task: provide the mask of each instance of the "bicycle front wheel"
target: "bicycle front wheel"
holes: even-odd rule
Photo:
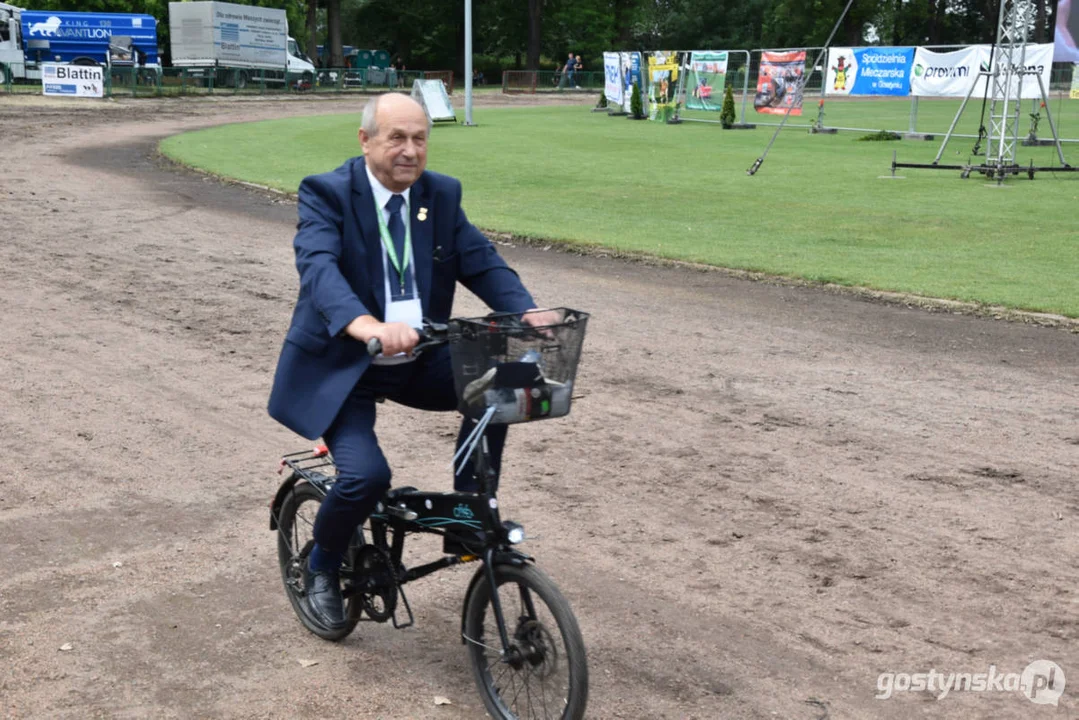
[[[484,573],[466,600],[465,615],[465,637],[474,677],[487,710],[493,717],[502,719],[529,718],[577,720],[583,717],[587,701],[588,679],[585,649],[579,628],[568,602],[550,579],[534,565],[497,565],[494,570],[496,589],[510,642],[509,648],[503,648],[492,604],[492,589]]]

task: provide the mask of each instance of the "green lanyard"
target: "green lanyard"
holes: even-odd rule
[[[383,209],[378,207],[376,202],[376,213],[379,226],[380,236],[387,254],[394,268],[398,272],[401,291],[403,293],[405,289],[405,271],[408,266],[408,260],[411,255],[411,239],[410,222],[405,221],[405,234],[404,257],[399,259],[397,255],[394,242],[389,232]],[[406,201],[402,207],[407,209],[408,205]],[[405,212],[406,218],[409,214]]]

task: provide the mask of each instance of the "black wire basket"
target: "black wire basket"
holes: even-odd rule
[[[560,417],[568,414],[573,396],[574,384],[588,318],[587,313],[566,308],[556,308],[548,311],[531,311],[524,313],[499,313],[477,318],[455,319],[450,323],[450,348],[459,410],[468,417],[479,419],[493,407],[492,423],[508,424]],[[557,321],[534,328],[523,318],[539,312],[557,313]]]

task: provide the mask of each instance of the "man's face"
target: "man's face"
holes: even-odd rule
[[[367,165],[378,180],[388,189],[396,193],[403,192],[419,178],[426,166],[428,127],[426,116],[421,106],[409,98],[402,95],[387,95],[380,101],[376,115],[377,134],[371,137],[361,127],[359,137]]]

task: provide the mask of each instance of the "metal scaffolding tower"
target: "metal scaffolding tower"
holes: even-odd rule
[[[997,44],[998,61],[995,68],[990,68],[991,95],[990,124],[985,160],[985,165],[996,170],[998,177],[1016,165],[1015,152],[1019,137],[1019,122],[1022,82],[1025,75],[1034,75],[1041,84],[1040,74],[1026,69],[1026,51],[1034,20],[1034,3],[1030,0],[1001,0]],[[1040,92],[1048,106],[1045,88]]]
[[[1034,0],[1000,0],[997,40],[992,49],[988,66],[981,67],[958,111],[931,166],[942,167],[939,163],[954,130],[973,92],[983,80],[987,83],[985,93],[991,97],[989,129],[981,126],[974,153],[978,153],[981,142],[985,139],[985,154],[982,166],[962,166],[964,178],[973,170],[1001,182],[1008,175],[1018,174],[1021,170],[1016,161],[1015,152],[1019,141],[1019,119],[1021,110],[1023,81],[1026,76],[1031,76],[1037,81],[1043,106],[1047,117],[1062,170],[1071,170],[1064,157],[1057,131],[1050,112],[1047,91],[1040,73],[1026,65],[1026,52],[1034,25],[1036,8]],[[1027,171],[1032,178],[1035,168],[1031,167]],[[1040,170],[1054,170],[1057,168],[1036,168]],[[923,165],[906,165],[912,167],[928,167]]]

